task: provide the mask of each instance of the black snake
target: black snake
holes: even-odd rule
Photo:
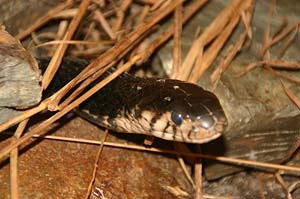
[[[212,93],[203,89],[196,85],[181,81],[168,79],[146,78],[137,77],[127,73],[120,76],[107,85],[77,108],[76,111],[79,115],[96,124],[118,132],[143,134],[150,135],[164,139],[169,140],[191,143],[205,143],[219,137],[225,129],[227,123],[225,115],[217,97]],[[49,94],[57,90],[77,75],[88,62],[81,60],[74,61],[70,60],[64,61],[50,86],[46,91]],[[40,59],[40,64],[42,68],[48,65],[48,59]]]

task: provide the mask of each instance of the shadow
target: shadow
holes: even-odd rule
[[[202,151],[202,153],[207,154],[223,156],[225,154],[226,150],[226,144],[223,136],[222,136],[217,139],[205,144],[201,145]]]

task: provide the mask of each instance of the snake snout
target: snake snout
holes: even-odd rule
[[[193,123],[192,129],[187,135],[185,138],[186,141],[191,143],[195,143],[199,144],[206,143],[220,137],[225,130],[227,125],[227,120],[225,116],[219,116],[218,118],[214,115],[204,115],[206,116],[198,117]]]

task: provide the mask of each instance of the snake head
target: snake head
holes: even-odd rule
[[[153,90],[151,100],[148,100],[148,104],[150,103],[153,109],[141,113],[149,120],[151,120],[151,134],[155,136],[163,139],[191,143],[195,143],[199,144],[208,142],[221,136],[227,125],[227,122],[225,114],[217,97],[212,93],[203,89],[196,85],[176,80],[164,80],[164,86],[160,86],[154,92]],[[151,115],[151,112],[159,113],[156,115]],[[144,108],[147,106],[144,103]]]

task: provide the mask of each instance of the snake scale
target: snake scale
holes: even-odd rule
[[[227,123],[226,117],[217,97],[212,93],[203,89],[197,85],[177,80],[152,78],[144,78],[138,77],[125,73],[114,80],[83,103],[75,111],[82,117],[100,126],[119,132],[151,135],[162,139],[190,143],[205,143],[217,138],[223,133]],[[49,87],[45,92],[46,95],[50,95],[67,83],[73,78],[88,64],[86,60],[74,59],[66,59],[62,64]],[[41,69],[44,70],[50,59],[39,59]],[[108,74],[104,74],[98,81],[104,78]]]

